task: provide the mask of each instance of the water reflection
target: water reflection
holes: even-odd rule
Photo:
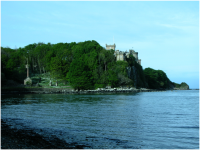
[[[26,104],[30,104],[37,103],[35,104],[46,103],[61,103],[65,102],[72,103],[78,103],[76,102],[83,103],[93,104],[104,103],[110,103],[114,102],[111,100],[116,100],[112,97],[115,95],[118,95],[118,100],[125,100],[126,98],[129,94],[108,94],[104,95],[98,94],[84,95],[73,94],[69,95],[61,94],[18,94],[20,95],[17,94],[13,95],[1,95],[1,105],[9,105]],[[136,93],[134,93],[130,95],[136,95]],[[104,101],[108,99],[110,101]]]

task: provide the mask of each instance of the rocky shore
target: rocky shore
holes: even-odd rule
[[[64,141],[56,137],[56,135],[52,135],[51,137],[47,138],[37,133],[30,129],[23,129],[11,128],[6,122],[1,119],[1,149],[82,149],[87,146],[85,146],[77,143],[67,143]]]
[[[73,94],[79,94],[96,93],[121,93],[138,92],[151,92],[166,91],[164,90],[159,90],[151,89],[139,88],[141,89],[131,88],[99,88],[95,90],[77,90],[62,88],[18,88],[17,87],[13,88],[1,89],[1,93],[4,94],[24,94],[28,93],[33,94],[51,94],[56,93]]]

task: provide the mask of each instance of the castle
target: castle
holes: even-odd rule
[[[111,50],[111,49],[115,50],[114,56],[115,54],[116,60],[116,61],[120,61],[118,60],[123,61],[125,61],[128,57],[129,59],[129,54],[132,54],[135,58],[136,62],[141,65],[141,59],[138,59],[138,52],[133,51],[135,50],[130,49],[129,52],[125,51],[127,52],[118,51],[120,50],[116,50],[115,51],[116,45],[115,44],[113,45],[107,45],[106,43],[106,50]]]

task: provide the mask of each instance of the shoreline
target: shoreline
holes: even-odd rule
[[[61,88],[33,88],[35,87],[28,88],[24,88],[13,87],[9,88],[5,88],[1,89],[1,94],[55,94],[59,93],[64,94],[96,94],[113,93],[128,93],[145,92],[159,92],[168,91],[165,89],[160,90],[152,89],[147,89],[143,88],[139,89],[127,88],[126,89],[120,88],[104,89],[90,90],[81,90],[79,91],[71,89]],[[167,89],[170,90],[177,90],[175,89]]]
[[[42,135],[39,134],[34,131],[34,129],[24,129],[11,128],[10,125],[7,124],[5,120],[1,119],[1,149],[82,149],[88,147],[88,146],[83,145],[76,142],[72,143],[67,143],[63,140],[59,139],[56,135],[51,135],[51,137],[47,138],[46,138]]]

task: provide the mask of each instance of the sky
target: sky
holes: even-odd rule
[[[41,42],[54,44],[59,43],[82,42],[90,40],[96,40],[103,48],[107,44],[116,44],[116,49],[122,51],[133,49],[137,52],[142,65],[143,69],[150,67],[156,70],[163,70],[171,81],[177,83],[186,82],[190,88],[199,88],[199,1],[1,1],[1,46],[4,47],[16,48],[23,47],[30,44]]]

